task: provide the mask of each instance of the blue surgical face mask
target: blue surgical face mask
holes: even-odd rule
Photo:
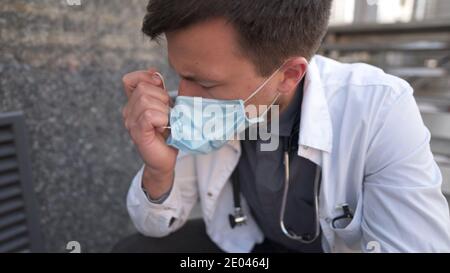
[[[269,106],[259,117],[253,118],[248,118],[245,109],[245,104],[259,93],[276,74],[281,68],[275,72],[245,100],[228,100],[206,99],[198,97],[192,97],[180,96],[176,98],[175,105],[170,112],[170,122],[171,134],[167,140],[167,144],[189,154],[207,154],[219,149],[225,145],[229,140],[233,139],[251,125],[264,122],[266,114],[278,99],[280,95],[279,93]]]

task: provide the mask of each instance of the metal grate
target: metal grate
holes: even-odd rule
[[[19,252],[43,252],[43,247],[39,229],[36,205],[33,194],[33,189],[31,183],[30,165],[28,155],[23,115],[20,113],[9,113],[7,114],[0,114],[0,253]]]

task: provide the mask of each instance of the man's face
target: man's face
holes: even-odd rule
[[[237,35],[233,27],[221,19],[215,19],[197,24],[188,28],[166,34],[168,45],[168,57],[171,65],[181,78],[179,89],[179,95],[228,100],[239,99],[245,99],[266,80],[258,74],[253,63],[241,54],[237,39]],[[267,105],[277,96],[277,83],[280,75],[277,75],[252,99],[247,103],[255,105]]]

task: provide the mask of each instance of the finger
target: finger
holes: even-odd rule
[[[133,122],[133,123],[129,125],[129,133],[135,144],[138,145],[141,143],[143,138],[146,138],[151,137],[151,133],[155,133],[155,129],[150,123],[146,121],[144,116],[141,116],[137,122]]]
[[[162,115],[169,116],[169,114],[170,110],[168,106],[164,104],[157,100],[153,99],[144,98],[136,103],[134,107],[129,111],[128,118],[131,120],[137,120],[141,114],[148,110],[156,111],[162,114]]]
[[[158,76],[154,77],[154,73],[157,72],[156,69],[152,68],[146,71],[137,71],[129,73],[124,76],[123,76],[122,80],[125,92],[128,98],[129,98],[140,82],[145,82],[158,86],[162,85],[162,82],[160,77]]]
[[[153,74],[153,79],[154,77],[155,81],[157,76],[161,81],[161,86],[159,87],[162,87],[165,91],[166,89],[166,87],[165,80],[162,74],[158,72],[153,72],[155,73],[151,73]]]
[[[136,103],[141,100],[142,100],[143,97],[151,97],[155,99],[160,101],[168,106],[170,106],[170,98],[168,93],[160,88],[159,88],[147,83],[141,82],[133,93],[131,97],[128,102],[128,112],[135,107]]]
[[[166,104],[169,105],[170,101],[170,97],[167,91],[163,89],[158,86],[153,85],[146,82],[142,82],[138,84],[138,86],[135,92],[136,92],[141,95],[143,94],[147,94],[152,96]]]
[[[134,128],[138,129],[140,135],[144,135],[147,133],[152,132],[157,128],[164,127],[168,122],[168,116],[167,116],[160,112],[153,110],[147,110],[142,113],[134,123],[130,124],[130,128]]]

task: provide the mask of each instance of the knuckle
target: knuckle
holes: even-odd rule
[[[136,90],[135,95],[134,93],[135,99],[134,97],[135,102],[139,102],[143,100],[146,94],[141,90]]]
[[[153,101],[151,96],[147,94],[142,94],[141,99],[145,104],[151,104],[152,102]]]
[[[138,123],[136,122],[129,122],[128,126],[128,130],[131,132],[136,131],[134,130],[138,127]]]
[[[146,107],[149,108],[156,109],[154,110],[159,109],[158,107],[160,103],[157,99],[156,99],[150,95],[147,95],[143,97],[144,102]]]
[[[152,121],[154,116],[153,111],[149,109],[148,109],[144,111],[143,116],[144,114],[144,119],[148,121]]]
[[[139,107],[147,108],[151,105],[151,101],[149,97],[144,94],[142,94],[138,99],[137,105],[139,105]]]
[[[148,87],[147,83],[141,81],[141,83],[140,81],[137,85],[137,89],[141,91],[141,92],[147,89]]]
[[[130,80],[129,81],[130,77],[130,74],[132,73],[127,73],[129,74],[125,74],[122,78],[122,82],[125,84],[127,84]]]

